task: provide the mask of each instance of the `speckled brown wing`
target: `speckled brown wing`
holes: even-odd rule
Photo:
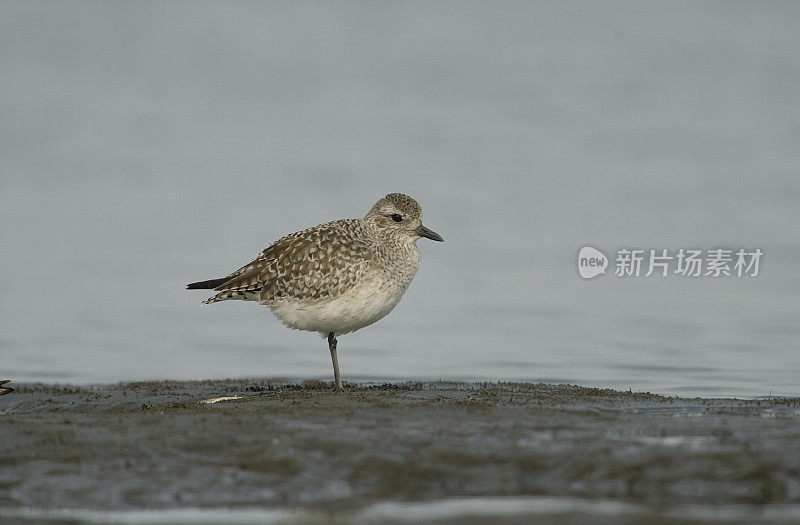
[[[292,298],[300,300],[313,300],[337,296],[354,286],[372,260],[370,243],[359,240],[357,220],[342,220],[328,223],[283,237],[261,252],[256,259],[230,275],[226,281],[215,289],[219,293],[204,302],[208,303],[231,299],[255,300],[267,304],[281,298]]]

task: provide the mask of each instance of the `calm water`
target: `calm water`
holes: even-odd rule
[[[373,327],[340,338],[339,358],[345,378],[433,378],[540,380],[688,395],[800,395],[799,309],[800,85],[799,4],[664,3],[627,5],[506,3],[413,4],[50,3],[4,2],[0,7],[0,133],[0,261],[0,375],[17,381],[100,382],[153,378],[330,377],[331,369],[326,343],[315,334],[285,330],[266,309],[251,303],[199,304],[207,295],[183,290],[187,282],[221,276],[245,263],[280,235],[335,218],[361,216],[386,192],[403,191],[419,199],[427,225],[445,237],[445,244],[419,241],[424,256],[419,274],[396,311]],[[760,248],[764,253],[758,277],[602,277],[586,282],[577,275],[575,254],[588,243],[613,256],[618,249]]]

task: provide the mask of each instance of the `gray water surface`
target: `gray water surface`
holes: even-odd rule
[[[800,6],[794,3],[641,3],[626,5],[586,3],[462,3],[456,4],[99,2],[65,3],[3,2],[0,6],[0,135],[0,285],[0,375],[19,381],[90,383],[157,378],[330,377],[327,345],[315,334],[288,331],[263,307],[239,302],[202,306],[203,293],[184,291],[187,282],[222,276],[239,267],[280,236],[330,219],[362,216],[380,196],[398,190],[420,200],[427,225],[444,236],[445,244],[419,241],[424,257],[417,278],[396,310],[378,324],[340,339],[339,356],[344,378],[387,378],[548,381],[686,395],[800,395],[800,353],[798,347],[800,148],[800,54]],[[617,249],[760,248],[764,253],[758,277],[601,277],[585,282],[576,273],[575,253],[587,243],[613,256]]]

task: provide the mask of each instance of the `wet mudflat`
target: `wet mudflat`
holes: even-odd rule
[[[330,383],[239,380],[196,382],[151,382],[85,387],[46,385],[13,385],[17,390],[0,398],[0,518],[22,521],[215,522],[408,522],[467,523],[484,519],[521,524],[533,515],[546,521],[564,522],[590,515],[595,523],[726,521],[793,522],[800,519],[800,399],[690,399],[562,385],[506,383],[444,383],[351,384],[341,393],[332,392]]]

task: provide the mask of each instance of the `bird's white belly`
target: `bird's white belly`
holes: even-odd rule
[[[317,331],[326,335],[332,331],[337,335],[348,333],[372,324],[384,317],[398,304],[410,282],[397,282],[390,284],[385,280],[376,278],[364,280],[340,296],[314,301],[303,301],[291,298],[281,298],[269,304],[275,316],[288,327],[302,330]]]

